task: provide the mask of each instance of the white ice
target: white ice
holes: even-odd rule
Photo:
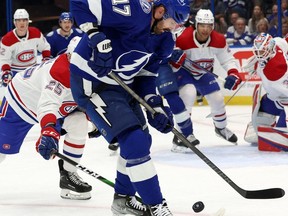
[[[226,209],[226,216],[288,216],[288,200],[287,195],[279,199],[257,200],[245,199],[240,195],[216,173],[209,167],[195,154],[176,154],[170,152],[173,133],[161,134],[151,128],[153,139],[151,154],[158,172],[163,194],[167,201],[172,212],[177,216],[207,216],[222,207]],[[25,141],[19,154],[10,156],[0,165],[0,216],[104,216],[112,215],[110,209],[114,191],[112,187],[80,171],[80,175],[93,186],[92,198],[87,201],[64,200],[60,198],[59,177],[57,159],[46,161],[35,152],[35,143],[39,134],[39,127],[35,126],[30,132]],[[195,106],[193,110],[192,118],[194,122],[194,134],[201,142],[199,149],[204,154],[229,177],[238,185],[245,190],[255,190],[278,187],[283,188],[288,194],[288,160],[287,153],[265,152],[258,151],[257,147],[250,145],[243,140],[243,135],[250,118],[251,106],[227,106],[228,122],[228,127],[238,135],[238,145],[234,145],[215,136],[212,120],[204,117],[211,113],[208,106],[199,107]],[[89,139],[86,145],[85,154],[82,160],[81,164],[111,181],[114,181],[117,156],[109,156],[107,145],[103,138]],[[197,214],[192,211],[192,205],[197,201],[203,201],[206,207],[202,212]]]

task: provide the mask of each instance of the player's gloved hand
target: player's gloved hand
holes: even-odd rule
[[[95,32],[89,35],[90,41],[89,39],[88,45],[93,49],[91,58],[88,62],[89,67],[96,73],[98,77],[103,77],[108,75],[111,71],[113,67],[113,60],[112,53],[111,40],[107,39],[105,34],[101,32]]]
[[[11,71],[9,70],[5,70],[7,71],[3,71],[1,77],[1,81],[2,79],[1,84],[5,87],[6,87],[12,79],[13,75]]]
[[[242,81],[242,80],[239,75],[238,71],[235,69],[230,69],[232,70],[228,71],[228,75],[225,79],[224,88],[231,90],[236,90],[239,85]]]
[[[183,50],[179,49],[174,49],[170,59],[170,64],[171,62],[172,66],[178,69],[179,68],[184,64],[186,58],[186,54]]]
[[[150,125],[159,131],[163,133],[167,133],[171,131],[173,128],[174,124],[173,119],[173,115],[169,107],[163,105],[161,96],[157,95],[150,97],[147,101],[147,102],[156,112],[155,116],[154,114],[153,116],[149,111],[145,112],[147,113],[147,118]]]
[[[48,61],[52,58],[48,57],[43,57],[42,60],[42,62]]]
[[[42,156],[44,159],[49,160],[50,158],[54,158],[53,154],[54,152],[58,152],[58,142],[60,138],[60,134],[53,125],[50,125],[43,127],[41,131],[41,135],[39,139],[39,142],[37,142],[36,147],[37,152],[39,152]]]

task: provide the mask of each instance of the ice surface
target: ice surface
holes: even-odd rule
[[[288,202],[287,195],[280,199],[260,200],[245,199],[240,195],[195,154],[178,154],[170,152],[173,133],[161,134],[151,128],[153,139],[151,154],[158,172],[163,194],[167,200],[170,208],[175,216],[207,216],[222,207],[226,209],[226,216],[288,216]],[[35,143],[39,134],[39,127],[35,126],[30,132],[23,145],[20,154],[8,156],[6,160],[0,165],[0,216],[7,216],[104,216],[112,215],[110,208],[114,192],[112,187],[80,171],[80,175],[93,186],[92,197],[89,201],[75,201],[60,199],[59,178],[57,159],[46,161],[35,151]],[[245,190],[254,190],[278,187],[283,188],[288,194],[288,160],[287,153],[259,152],[257,148],[243,141],[243,135],[250,118],[251,106],[227,106],[228,126],[239,138],[238,145],[234,145],[216,136],[211,118],[204,118],[210,113],[209,106],[193,107],[192,117],[194,124],[194,134],[201,142],[199,149],[229,177],[238,185]],[[81,164],[113,182],[114,181],[117,156],[109,156],[109,151],[106,142],[103,138],[89,139],[86,145],[85,154],[82,160]],[[192,212],[192,205],[197,201],[204,201],[205,209],[200,213]]]

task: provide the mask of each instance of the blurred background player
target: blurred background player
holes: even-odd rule
[[[17,9],[14,14],[14,22],[15,28],[11,31],[4,35],[1,41],[0,64],[2,73],[1,76],[1,82],[3,86],[7,86],[7,84],[11,81],[12,77],[16,75],[17,72],[20,72],[33,65],[37,62],[37,54],[39,51],[42,55],[42,60],[44,61],[50,59],[50,46],[43,35],[40,30],[34,27],[29,27],[29,16],[28,12],[24,9]]]
[[[214,31],[214,16],[210,10],[200,9],[195,18],[195,29],[191,26],[187,27],[176,39],[176,47],[179,49],[175,49],[171,57],[172,65],[179,69],[176,73],[180,96],[184,103],[187,111],[191,114],[196,95],[196,88],[205,98],[210,106],[216,135],[221,137],[230,142],[235,143],[237,142],[237,136],[227,128],[227,118],[223,95],[220,90],[220,87],[213,73],[214,62],[215,56],[222,67],[227,71],[228,75],[225,79],[224,88],[235,91],[242,80],[239,76],[238,67],[235,60],[230,51],[223,35]],[[190,150],[174,137],[172,151],[175,152],[185,153]],[[168,101],[172,111],[177,103],[173,103],[173,100]],[[188,64],[190,71],[185,70],[180,66]],[[179,122],[176,115],[175,117],[176,122]],[[187,113],[186,117],[190,117]]]
[[[277,128],[281,128],[285,129],[287,134],[287,128],[286,115],[288,108],[288,81],[287,83],[288,69],[287,56],[288,46],[285,39],[279,37],[273,38],[267,33],[261,33],[254,39],[253,52],[256,59],[256,70],[257,74],[261,79],[261,83],[266,93],[261,97],[260,90],[255,88],[253,102],[254,100],[252,116],[252,122],[248,124],[244,139],[248,142],[257,143],[259,148],[264,148],[264,151],[267,146],[273,147],[272,146],[282,150],[288,151],[286,135],[283,143],[279,138],[281,134],[281,130],[277,130]],[[258,135],[260,126],[268,127],[267,128],[265,139],[258,140],[259,136]],[[263,136],[265,132],[261,132]]]
[[[62,12],[59,18],[59,24],[60,28],[50,32],[46,35],[46,38],[49,43],[51,47],[51,56],[54,57],[65,52],[70,41],[73,37],[78,36],[82,37],[84,33],[79,29],[73,26],[74,22],[72,14],[69,12]]]
[[[60,136],[65,134],[63,149],[63,153],[71,159],[79,163],[83,153],[87,135],[88,125],[86,115],[82,112],[76,110],[77,106],[73,99],[70,88],[70,78],[69,63],[70,57],[74,49],[80,39],[79,37],[71,40],[67,53],[63,54],[56,58],[28,68],[24,71],[17,74],[8,85],[0,110],[0,162],[4,160],[7,155],[15,154],[19,153],[23,141],[27,134],[34,124],[40,123],[41,129],[41,135],[37,143],[37,151],[47,160],[52,157],[51,151],[58,151],[58,143]],[[67,199],[90,199],[92,187],[81,179],[78,175],[75,167],[65,162],[63,166],[63,160],[59,160],[60,178],[61,197]]]
[[[158,72],[149,69],[160,62],[149,61],[157,57],[154,45],[159,45],[151,39],[150,30],[163,21],[163,17],[177,19],[173,22],[183,22],[188,19],[189,11],[188,1],[163,0],[147,1],[120,1],[114,4],[106,0],[83,1],[71,0],[71,9],[80,28],[87,33],[76,48],[71,60],[71,89],[76,102],[85,110],[90,118],[108,142],[115,140],[119,142],[120,155],[117,165],[117,175],[114,187],[115,191],[111,209],[114,215],[144,215],[171,216],[172,214],[168,207],[167,202],[163,198],[157,173],[150,155],[150,149],[152,142],[152,138],[149,132],[144,114],[138,102],[124,89],[115,82],[109,75],[112,70],[142,98],[158,112],[153,116],[147,111],[148,124],[163,133],[171,132],[173,125],[172,113],[169,108],[163,105],[161,96],[156,94],[155,80]],[[135,197],[136,192],[141,196],[143,203],[138,202]],[[155,28],[159,31],[164,33],[164,29]]]

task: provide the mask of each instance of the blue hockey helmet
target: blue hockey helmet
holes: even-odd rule
[[[190,10],[189,1],[190,0],[154,0],[154,5],[157,6],[163,5],[164,6],[166,11],[165,12],[164,18],[168,18],[170,17],[174,19],[178,24],[182,24],[188,20]]]
[[[63,21],[64,20],[71,20],[73,23],[73,17],[71,13],[69,12],[65,12],[61,13],[61,14],[59,18],[59,22]]]

